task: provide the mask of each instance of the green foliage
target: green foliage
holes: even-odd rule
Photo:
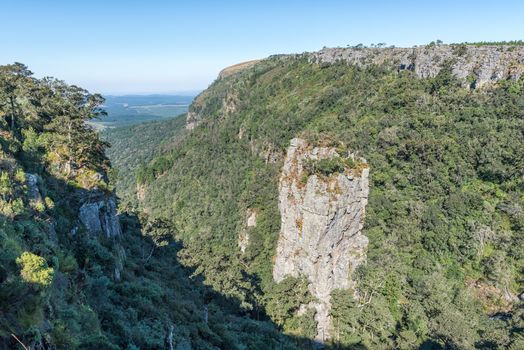
[[[185,114],[175,118],[166,120],[137,124],[139,125],[128,126],[104,130],[100,137],[112,145],[107,150],[107,154],[114,168],[118,170],[115,181],[117,192],[122,201],[124,207],[132,204],[135,199],[136,170],[140,165],[148,163],[153,157],[162,153],[170,150],[178,144],[183,137],[186,131],[185,126]]]
[[[305,162],[304,167],[307,173],[312,174],[321,174],[326,176],[330,175],[334,173],[342,173],[345,169],[344,164],[340,157],[334,157],[332,158],[324,158],[319,160],[315,160],[309,159]]]
[[[351,157],[345,158],[339,156],[335,156],[331,158],[313,159],[307,159],[304,163],[304,169],[308,175],[317,174],[328,176],[335,173],[342,173],[349,169],[353,169],[363,165],[358,162],[352,159]]]
[[[107,175],[109,162],[104,153],[106,145],[87,122],[103,114],[100,96],[53,79],[34,79],[24,65],[0,66],[0,349],[14,349],[21,346],[14,336],[28,348],[79,349],[158,349],[166,347],[170,338],[175,348],[222,349],[265,349],[269,343],[273,348],[296,349],[295,341],[281,334],[273,324],[246,318],[237,300],[224,297],[202,284],[199,278],[191,276],[193,272],[180,264],[177,254],[180,246],[174,239],[175,227],[165,220],[143,218],[141,222],[136,215],[122,215],[123,237],[110,238],[88,234],[79,223],[79,208],[88,199],[113,196]],[[181,118],[164,122],[159,135],[149,134],[151,144],[134,143],[135,150],[143,146],[160,145],[155,136],[173,135],[172,141],[162,143],[161,150],[171,149],[177,136],[182,134],[184,122]],[[156,152],[134,155],[139,159],[149,159]],[[31,173],[39,181],[29,186],[27,173]],[[251,288],[246,274],[246,282],[237,285]],[[180,133],[167,130],[170,126],[177,127]],[[243,303],[252,307],[254,299]]]
[[[352,347],[362,346],[366,348],[386,349],[395,347],[390,339],[395,331],[395,321],[388,309],[386,301],[381,295],[371,295],[361,303],[354,300],[351,291],[338,290],[332,293],[332,303],[333,307],[331,313],[333,320],[334,334],[333,341],[337,346]]]
[[[0,193],[4,198],[9,195],[12,194],[12,186],[8,172],[2,171],[0,174]]]
[[[352,291],[334,295],[334,317],[340,320],[339,344],[372,348],[418,348],[422,346],[465,348],[480,346],[489,333],[497,334],[496,347],[509,347],[510,326],[505,322],[488,320],[488,314],[505,310],[478,296],[471,286],[475,281],[486,283],[500,293],[518,294],[523,288],[523,192],[524,145],[521,141],[524,128],[524,101],[522,80],[503,83],[488,91],[464,89],[452,73],[449,61],[435,78],[418,79],[410,72],[394,72],[382,67],[359,68],[345,64],[317,65],[299,57],[273,57],[232,76],[218,80],[198,98],[190,110],[198,115],[202,122],[172,150],[155,157],[139,171],[139,184],[145,196],[135,204],[153,215],[171,220],[184,243],[180,259],[203,274],[206,283],[225,295],[232,295],[254,306],[251,310],[263,310],[279,324],[299,328],[294,304],[288,304],[287,291],[275,288],[271,272],[280,225],[278,210],[278,181],[282,158],[290,139],[304,134],[311,141],[331,140],[345,145],[369,163],[371,184],[364,234],[370,239],[367,266],[356,274],[359,300],[352,300]],[[311,173],[330,174],[344,169],[339,159],[307,164]],[[247,229],[251,240],[244,254],[239,253],[238,236]],[[246,212],[257,209],[257,227],[245,228]],[[236,96],[235,112],[229,114],[223,107],[227,96]],[[262,297],[250,298],[254,290],[260,290]]]
[[[53,279],[53,268],[48,267],[45,259],[39,256],[29,252],[23,252],[21,256],[15,260],[21,268],[20,274],[23,280],[29,283],[34,283],[43,287],[46,287],[50,285]]]
[[[274,285],[272,293],[270,294],[271,298],[267,304],[267,311],[271,318],[279,325],[284,325],[288,319],[292,318],[302,304],[306,304],[313,300],[313,299],[308,290],[307,286],[308,282],[305,278],[299,278],[288,277],[276,285]]]

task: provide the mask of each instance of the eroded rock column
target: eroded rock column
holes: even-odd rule
[[[305,168],[306,164],[323,159],[345,159],[334,147],[314,147],[297,138],[292,140],[285,159],[279,183],[279,207],[281,215],[281,229],[273,272],[274,280],[278,282],[288,276],[304,276],[308,278],[310,291],[317,301],[305,306],[315,308],[317,325],[317,340],[323,341],[329,338],[331,325],[330,312],[330,293],[335,289],[347,289],[356,287],[350,277],[355,268],[365,261],[368,239],[362,233],[363,224],[369,189],[368,181],[369,169],[364,159],[356,157],[352,154],[347,154],[345,158],[352,158],[351,164],[357,165],[353,168],[345,167],[343,171],[337,171],[331,174],[312,174]]]

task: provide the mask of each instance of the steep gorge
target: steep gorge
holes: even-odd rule
[[[180,245],[173,236],[177,229],[164,220],[153,218],[117,207],[119,201],[109,180],[111,170],[110,163],[104,152],[107,145],[87,122],[101,113],[102,97],[52,78],[37,80],[23,64],[0,65],[0,349],[36,349],[40,350],[71,349],[231,349],[272,347],[292,350],[297,348],[294,340],[280,333],[271,322],[253,320],[238,312],[238,302],[220,295],[191,276],[193,271],[181,264],[177,255]],[[176,137],[185,124],[176,120],[164,123],[176,128],[161,135]],[[155,153],[145,150],[138,158],[145,159]],[[147,132],[140,140],[148,139],[152,134]],[[173,144],[166,141],[164,145],[169,150]]]
[[[184,244],[181,260],[194,267],[215,290],[240,300],[244,312],[258,318],[262,312],[288,333],[325,342],[325,346],[363,346],[369,348],[416,348],[428,343],[443,347],[469,348],[486,344],[514,344],[514,340],[497,341],[499,330],[508,336],[517,332],[521,305],[517,298],[522,292],[522,176],[523,128],[523,50],[521,46],[487,45],[431,45],[417,48],[332,48],[313,53],[273,56],[218,78],[190,107],[187,121],[190,132],[178,147],[154,159],[137,174],[142,195],[137,206],[154,216],[172,219]],[[490,296],[471,290],[471,286],[489,285]],[[502,300],[506,289],[512,302]]]

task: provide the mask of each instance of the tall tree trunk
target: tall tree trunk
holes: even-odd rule
[[[174,349],[173,345],[173,341],[174,325],[170,325],[170,326],[167,338],[167,342],[168,348],[169,350],[173,350]]]
[[[73,156],[71,153],[72,151],[72,125],[71,121],[68,125],[68,140],[69,150],[68,159],[66,163],[66,171],[68,178],[70,175],[72,170]]]
[[[14,96],[10,96],[11,112],[11,124],[10,129],[11,127],[11,132],[14,136],[15,131],[15,127],[16,111],[14,100]]]

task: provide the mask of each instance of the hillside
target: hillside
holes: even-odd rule
[[[195,99],[188,112],[187,128],[191,132],[173,149],[153,158],[137,175],[142,194],[136,205],[153,217],[169,220],[177,229],[176,237],[185,243],[179,254],[181,261],[203,276],[205,284],[225,295],[239,300],[244,311],[253,316],[265,314],[288,334],[313,339],[335,348],[404,349],[523,348],[524,226],[523,204],[524,132],[523,46],[483,45],[431,46],[410,49],[330,49],[298,55],[274,56],[221,77]]]
[[[87,123],[102,114],[103,97],[52,78],[36,79],[23,64],[0,66],[0,349],[129,349],[266,349],[296,349],[302,340],[283,336],[271,322],[251,320],[241,311],[237,300],[225,297],[205,286],[194,272],[180,263],[177,254],[183,245],[174,238],[175,228],[167,222],[132,213],[117,213],[117,200],[108,177],[111,170],[105,151],[107,144],[98,138],[98,133]],[[179,120],[165,122],[176,130]],[[137,158],[146,159],[153,153],[144,153]],[[162,133],[166,138],[177,131]],[[142,146],[159,144],[146,143]]]
[[[259,62],[259,60],[250,60],[252,61],[248,61],[240,63],[224,68],[219,74],[219,78],[225,78],[236,73],[241,71]]]
[[[124,207],[131,203],[136,195],[136,180],[135,175],[138,168],[152,160],[153,157],[173,149],[180,141],[186,133],[186,127],[185,114],[171,119],[151,122],[145,122],[134,125],[108,129],[102,131],[100,137],[111,145],[106,150],[106,154],[111,161],[113,168],[119,170],[114,173],[116,191]]]

